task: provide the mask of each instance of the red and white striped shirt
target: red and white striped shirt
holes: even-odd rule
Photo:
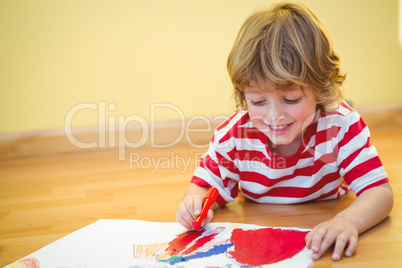
[[[334,199],[344,194],[351,188],[358,196],[367,189],[388,182],[387,176],[374,146],[370,144],[370,132],[358,113],[343,102],[336,112],[322,112],[318,111],[314,121],[309,125],[304,135],[302,144],[294,155],[287,157],[275,155],[269,150],[267,136],[254,127],[246,111],[238,111],[216,129],[210,143],[209,149],[201,159],[200,166],[196,169],[191,182],[203,187],[217,187],[220,194],[216,202],[221,206],[237,198],[240,184],[242,193],[245,197],[260,203],[274,203],[287,204],[304,202],[314,200]]]

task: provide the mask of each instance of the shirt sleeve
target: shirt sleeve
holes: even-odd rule
[[[354,111],[347,115],[342,122],[340,134],[340,140],[335,151],[338,153],[337,162],[340,169],[340,174],[355,193],[358,196],[366,190],[375,186],[385,183],[389,181],[386,173],[375,148],[370,142],[370,133],[368,128],[361,117]]]
[[[239,173],[234,161],[233,154],[235,150],[234,140],[230,139],[224,142],[220,142],[218,138],[220,135],[219,130],[215,130],[214,134],[210,143],[208,151],[203,156],[201,159],[200,164],[196,169],[192,178],[191,182],[203,187],[209,188],[210,187],[216,187],[219,191],[219,195],[217,199],[217,205],[222,206],[229,202],[236,200],[238,195],[239,187]]]

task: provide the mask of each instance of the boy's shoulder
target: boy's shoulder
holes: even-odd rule
[[[215,129],[219,132],[223,131],[224,132],[229,130],[234,127],[238,127],[248,123],[250,120],[249,115],[247,110],[241,110],[236,112],[229,117]]]
[[[341,101],[339,105],[337,110],[331,112],[325,111],[326,112],[321,112],[320,115],[318,122],[318,126],[319,130],[322,128],[327,128],[332,125],[336,125],[340,127],[347,127],[361,120],[360,115],[350,106],[344,101]]]
[[[223,143],[234,137],[237,138],[242,138],[245,133],[249,132],[248,130],[254,128],[251,121],[247,110],[241,110],[234,113],[217,127],[214,132],[213,141],[215,143]]]

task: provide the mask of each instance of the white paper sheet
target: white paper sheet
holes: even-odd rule
[[[175,263],[166,261],[162,262],[159,258],[167,258],[161,252],[168,249],[171,242],[179,235],[189,231],[177,223],[167,223],[130,220],[100,220],[64,237],[27,256],[24,261],[20,261],[5,267],[10,268],[38,268],[56,268],[83,268],[120,267],[124,268],[143,267],[240,267],[241,263],[237,262],[228,252],[235,250],[234,244],[229,248],[231,234],[234,229],[249,230],[256,230],[268,227],[245,224],[224,223],[214,222],[207,225],[202,235],[196,238],[207,240],[206,236],[211,237],[211,232],[213,237],[202,249],[198,249],[198,252],[205,253],[216,245],[229,246],[225,252],[206,257],[195,258],[193,253],[193,258]],[[268,265],[262,267],[308,267],[312,262],[310,249],[304,248],[291,258]],[[152,244],[163,250],[156,254],[152,253]],[[308,231],[307,229],[293,228],[278,228],[282,230]],[[185,249],[179,255],[185,255]],[[188,245],[187,253],[192,246]]]

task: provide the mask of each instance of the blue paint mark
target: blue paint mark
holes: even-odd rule
[[[188,260],[195,259],[209,257],[223,253],[224,253],[228,250],[227,249],[233,246],[233,243],[229,243],[227,244],[215,245],[214,247],[205,252],[199,252],[193,255],[189,256],[184,256],[180,258],[174,259],[175,260],[169,262],[170,264],[174,264],[185,261],[190,261]]]

